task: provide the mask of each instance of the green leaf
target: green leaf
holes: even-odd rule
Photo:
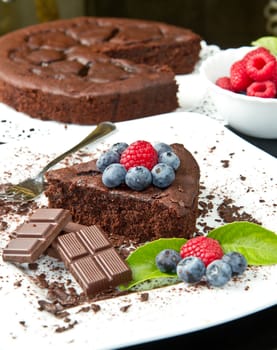
[[[209,232],[208,236],[219,241],[225,253],[231,251],[237,251],[244,255],[247,260],[249,265],[266,265],[277,264],[277,235],[273,232],[256,224],[248,222],[235,222],[217,228]]]
[[[277,56],[277,37],[273,36],[264,36],[266,37],[262,37],[256,40],[251,43],[253,46],[264,47],[268,49],[273,55]]]
[[[161,251],[165,249],[173,249],[179,252],[181,247],[187,240],[182,238],[163,238],[147,243],[140,247],[130,254],[126,261],[131,269],[133,278],[131,282],[126,286],[122,286],[119,288],[123,290],[130,289],[146,281],[152,280],[152,282],[157,279],[157,285],[159,285],[161,281],[160,279],[172,279],[176,280],[177,274],[171,274],[163,273],[156,267],[155,260],[156,255]]]

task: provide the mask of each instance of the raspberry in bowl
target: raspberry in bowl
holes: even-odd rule
[[[200,68],[201,76],[206,84],[211,97],[219,113],[230,127],[246,135],[262,138],[271,139],[277,138],[277,65],[276,57],[272,55],[265,48],[249,47],[240,47],[242,48],[224,50],[215,54],[203,62]]]

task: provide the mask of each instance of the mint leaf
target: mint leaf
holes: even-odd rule
[[[273,55],[277,56],[277,37],[273,36],[266,36],[258,39],[257,40],[252,42],[251,45],[260,47],[264,47],[268,49]]]
[[[156,266],[155,261],[156,255],[161,251],[165,249],[173,249],[179,252],[181,247],[187,240],[183,238],[162,238],[157,240],[147,243],[140,247],[130,254],[126,261],[131,269],[133,278],[131,282],[126,286],[121,286],[120,289],[123,290],[132,288],[143,282],[151,280],[162,279],[172,279],[176,280],[177,274],[172,274],[162,273]]]
[[[209,232],[208,236],[219,241],[225,253],[231,251],[237,251],[244,255],[249,265],[266,265],[277,264],[277,235],[273,232],[262,227],[263,226],[248,222],[235,222],[233,223],[224,225]]]

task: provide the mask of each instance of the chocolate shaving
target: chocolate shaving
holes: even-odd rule
[[[61,333],[68,330],[72,329],[76,324],[77,324],[79,323],[75,320],[74,322],[70,323],[69,323],[67,327],[63,326],[64,327],[57,327],[55,331],[57,333]]]
[[[224,200],[219,206],[217,210],[219,215],[224,221],[226,223],[230,223],[236,221],[247,221],[259,224],[261,224],[260,222],[255,219],[252,215],[247,213],[244,211],[242,211],[243,207],[241,206],[237,206],[233,204],[233,200],[229,198],[225,198]]]
[[[129,305],[122,306],[120,309],[120,311],[125,312],[129,311],[128,310],[131,306],[131,304],[127,304]]]

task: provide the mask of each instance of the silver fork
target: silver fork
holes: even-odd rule
[[[62,160],[67,156],[72,153],[102,137],[106,135],[116,129],[115,123],[107,122],[103,122],[98,124],[96,128],[81,141],[70,149],[66,151],[48,163],[35,177],[29,178],[17,184],[11,185],[6,189],[5,193],[0,193],[0,199],[5,200],[14,200],[18,201],[31,200],[35,198],[41,194],[45,190],[44,174],[52,167]]]

